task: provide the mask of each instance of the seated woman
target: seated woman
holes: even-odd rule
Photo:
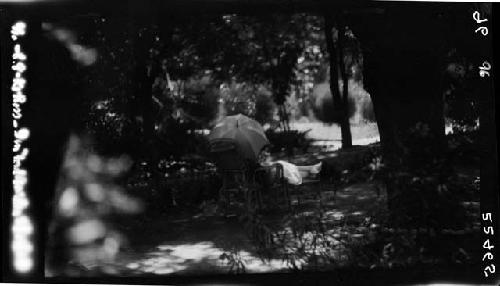
[[[314,165],[300,166],[281,160],[276,161],[272,161],[271,158],[270,153],[267,148],[263,148],[259,155],[258,162],[260,166],[265,167],[269,167],[275,164],[280,164],[283,168],[283,175],[286,179],[288,183],[294,185],[301,185],[304,178],[312,177],[316,177],[321,171],[322,166],[322,162]],[[271,172],[275,172],[277,170],[270,168]],[[274,174],[270,172],[269,177],[274,176]],[[267,177],[266,180],[270,180]]]

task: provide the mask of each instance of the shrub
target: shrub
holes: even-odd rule
[[[261,93],[256,96],[255,109],[255,114],[254,116],[255,120],[262,124],[268,123],[272,121],[275,108],[276,108],[271,96]]]
[[[378,169],[378,178],[382,177],[387,187],[388,195],[388,205],[391,216],[391,223],[397,226],[408,228],[418,228],[439,229],[447,227],[455,228],[461,227],[465,219],[465,212],[458,199],[455,195],[455,187],[452,167],[448,158],[442,154],[436,154],[436,149],[425,142],[433,139],[428,127],[424,124],[419,123],[409,131],[408,135],[403,142],[405,150],[398,162],[393,162]]]
[[[271,144],[271,152],[277,152],[286,151],[288,155],[293,155],[296,151],[307,152],[307,151],[311,144],[312,140],[307,138],[306,135],[311,130],[303,131],[292,130],[290,131],[277,131],[270,128],[266,133],[266,135],[269,140]]]
[[[198,87],[192,87],[186,90],[184,99],[180,103],[180,105],[184,111],[188,114],[190,118],[185,118],[196,122],[197,128],[206,128],[208,125],[208,123],[216,118],[218,112],[219,98],[218,90],[211,86],[203,86],[203,90]]]
[[[364,90],[360,83],[351,80],[349,83],[348,110],[349,119],[358,114],[363,119],[369,121],[375,121],[375,116],[373,106],[370,95]],[[334,107],[331,93],[328,86],[327,88],[319,88],[317,93],[312,95],[315,98],[312,104],[314,115],[321,121],[327,123],[340,123],[340,115],[337,108]],[[342,86],[342,82],[338,83]]]

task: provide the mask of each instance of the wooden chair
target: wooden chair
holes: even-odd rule
[[[280,194],[282,195],[286,203],[288,208],[291,209],[291,203],[290,199],[289,194],[288,184],[284,176],[284,172],[283,168],[281,164],[273,164],[273,165],[264,167],[262,166],[258,168],[254,171],[253,177],[253,181],[257,186],[258,191],[257,192],[260,199],[262,200],[262,193],[273,193],[275,202],[278,203]]]
[[[297,199],[297,205],[300,206],[301,204],[301,199],[305,194],[306,196],[306,192],[305,190],[309,187],[315,187],[315,192],[316,196],[319,200],[320,204],[322,200],[322,190],[324,187],[323,181],[318,178],[303,178],[302,180],[302,184],[298,185],[290,185],[290,191],[291,195],[295,195]]]
[[[229,206],[231,198],[231,194],[238,194],[243,193],[245,200],[246,207],[249,208],[253,207],[254,195],[257,193],[251,181],[252,177],[249,165],[246,159],[242,157],[237,144],[234,140],[226,139],[219,139],[210,143],[210,152],[215,163],[218,172],[222,178],[222,186],[219,191],[219,201],[224,203],[225,207]],[[256,202],[260,204],[258,197]]]
[[[309,193],[305,191],[313,187],[314,187],[315,194],[321,205],[323,199],[322,192],[325,188],[325,181],[322,177],[320,172],[313,177],[302,177],[302,183],[299,185],[293,185],[289,184],[289,192],[291,196],[296,196],[297,200],[297,205],[300,206],[301,204],[301,198],[305,195]]]
[[[305,190],[311,186],[315,187],[316,195],[321,204],[322,196],[322,191],[324,188],[324,183],[318,175],[316,178],[302,178],[302,185],[295,185],[289,184],[284,176],[283,166],[278,163],[268,167],[261,167],[254,171],[254,180],[260,185],[258,189],[260,192],[267,192],[274,191],[275,201],[278,201],[278,197],[281,193],[290,211],[292,208],[292,204],[291,195],[295,195],[297,198],[297,205],[301,206],[301,197],[306,194]],[[265,178],[269,178],[268,182],[258,182],[263,180],[258,178]],[[267,175],[271,173],[271,176]]]

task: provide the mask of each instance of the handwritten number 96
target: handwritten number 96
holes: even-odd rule
[[[485,61],[486,62],[483,62],[482,66],[479,67],[479,75],[482,77],[486,77],[484,76],[490,77],[490,72],[489,72],[491,69],[491,64],[489,62]],[[490,220],[491,222],[491,217]]]

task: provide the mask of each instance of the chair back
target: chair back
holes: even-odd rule
[[[230,139],[217,139],[210,142],[210,153],[213,160],[216,166],[219,171],[245,171],[247,167],[246,161],[239,151],[239,147],[235,141]]]
[[[222,186],[219,192],[219,196],[222,201],[227,201],[224,205],[229,206],[231,198],[230,192],[235,192],[240,194],[244,194],[246,207],[250,209],[255,202],[259,208],[262,206],[262,200],[259,192],[254,187],[252,183],[252,178],[251,174],[253,169],[252,163],[245,159],[239,149],[239,145],[234,140],[228,139],[216,139],[210,141],[209,149],[212,159],[216,166],[217,170],[220,174],[222,178]]]

